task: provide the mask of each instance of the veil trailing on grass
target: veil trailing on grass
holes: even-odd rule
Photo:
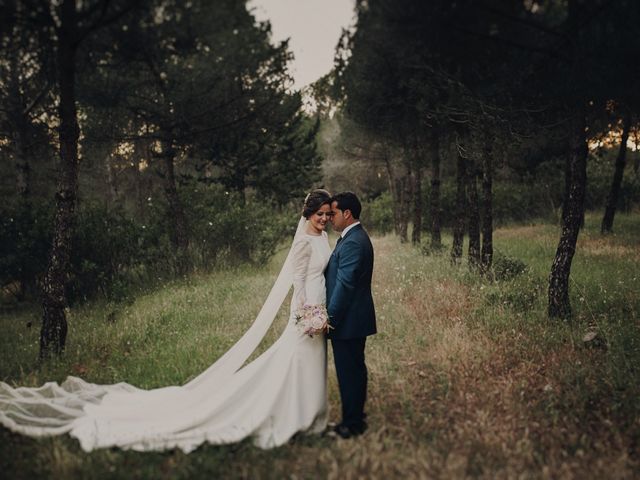
[[[0,381],[0,424],[15,432],[31,436],[48,436],[69,433],[79,439],[83,449],[90,450],[96,446],[116,445],[139,450],[178,447],[190,451],[205,440],[224,442],[242,437],[236,425],[229,425],[227,404],[234,400],[218,394],[221,389],[234,381],[234,374],[251,369],[241,368],[263,339],[282,305],[293,283],[293,248],[291,248],[267,298],[253,323],[243,336],[224,355],[198,376],[182,386],[172,386],[149,390],[140,389],[126,383],[103,385],[89,383],[77,377],[70,376],[61,384],[49,382],[40,387],[13,387]],[[292,245],[303,235],[306,220],[303,216],[299,221]],[[196,402],[207,403],[207,411],[186,413]],[[201,425],[209,425],[215,420],[215,438],[211,438],[211,430],[205,432]],[[184,414],[171,416],[173,405],[179,405]],[[135,425],[126,431],[127,419],[135,419]],[[251,380],[256,373],[249,371],[244,376]],[[92,417],[97,408],[101,415]],[[118,427],[112,432],[113,425],[119,422]]]
[[[261,342],[276,316],[293,283],[293,271],[292,258],[293,248],[290,248],[282,268],[266,300],[252,325],[236,344],[232,347],[218,360],[200,375],[183,386],[187,388],[192,388],[200,384],[203,380],[223,382],[241,367]],[[300,217],[292,244],[293,246],[304,231],[306,218]]]

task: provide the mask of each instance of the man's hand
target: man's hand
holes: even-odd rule
[[[325,321],[322,326],[316,329],[310,330],[307,333],[309,336],[314,337],[312,336],[322,333],[328,334],[329,330],[333,328],[327,321]]]
[[[320,329],[320,331],[321,331],[328,334],[329,330],[333,328],[329,323],[328,321],[325,321],[323,325]]]

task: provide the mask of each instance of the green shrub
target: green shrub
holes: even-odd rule
[[[602,209],[606,203],[607,198],[609,194],[613,177],[615,165],[615,160],[618,150],[614,149],[600,155],[594,155],[590,157],[587,167],[587,186],[585,200],[585,206],[586,210]],[[640,183],[637,176],[632,171],[631,167],[627,166],[620,188],[618,207],[621,211],[629,211],[636,205],[640,204]]]
[[[544,280],[531,275],[522,275],[502,282],[487,290],[485,297],[485,301],[491,305],[499,305],[510,308],[515,312],[526,312],[535,309],[539,300],[544,298],[544,293],[546,284]]]
[[[5,286],[13,282],[21,283],[25,291],[19,294],[28,292],[34,294],[36,287],[36,277],[45,270],[51,245],[51,233],[53,218],[53,210],[50,205],[34,203],[29,207],[23,204],[3,204],[0,208],[0,284]]]
[[[135,220],[122,209],[111,209],[99,204],[83,203],[79,205],[71,242],[70,273],[67,285],[67,298],[72,304],[99,294],[110,300],[122,300],[131,294],[133,287],[144,287],[161,280],[174,277],[194,269],[207,269],[220,264],[228,265],[249,262],[262,265],[273,255],[283,238],[292,236],[297,222],[296,215],[278,212],[272,205],[251,200],[244,202],[238,197],[214,186],[187,185],[179,191],[184,207],[190,244],[186,252],[176,250],[170,240],[170,213],[163,201],[150,201],[144,220]],[[0,211],[0,280],[3,286],[14,284],[32,286],[30,294],[36,296],[36,279],[45,273],[51,245],[53,221],[53,208],[43,206],[27,208],[6,204]]]
[[[505,255],[495,251],[491,268],[494,279],[500,281],[512,279],[522,274],[527,270],[527,265],[522,261],[516,258]]]
[[[242,199],[239,195],[226,191],[218,186],[196,185],[181,188],[181,198],[185,207],[188,227],[191,239],[190,255],[198,260],[202,266],[209,267],[222,261],[263,263],[273,255],[279,243],[288,235],[293,235],[297,222],[297,217],[286,212],[280,212],[269,203],[257,201],[253,199]]]
[[[375,198],[364,202],[361,216],[368,230],[378,233],[383,234],[391,232],[394,228],[393,209],[391,194],[388,192],[384,192]]]
[[[90,297],[96,292],[100,292],[107,298],[119,300],[126,296],[126,285],[130,283],[129,272],[137,264],[144,260],[145,248],[144,235],[138,225],[121,210],[109,210],[105,206],[93,204],[82,204],[79,209],[72,241],[71,274],[67,287],[69,300],[73,302]]]

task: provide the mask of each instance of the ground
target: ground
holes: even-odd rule
[[[559,234],[557,226],[542,224],[499,228],[495,233],[497,279],[489,279],[469,270],[465,260],[453,266],[447,254],[428,254],[418,247],[400,244],[394,236],[373,237],[376,254],[374,292],[380,333],[367,341],[370,386],[367,406],[370,428],[364,436],[348,441],[319,437],[297,436],[286,446],[266,452],[247,443],[226,447],[203,446],[188,456],[178,451],[143,454],[112,449],[83,454],[76,441],[67,437],[33,440],[0,429],[0,469],[14,478],[500,478],[633,478],[640,469],[640,278],[640,220],[637,213],[616,217],[617,234],[603,237],[598,233],[599,217],[587,216],[572,269],[571,298],[575,316],[571,322],[549,321],[546,316],[546,282]],[[267,294],[283,255],[281,251],[266,268],[246,267],[190,276],[117,305],[96,301],[70,311],[69,348],[63,360],[37,369],[38,310],[33,306],[5,313],[0,318],[1,331],[0,378],[10,383],[35,386],[73,374],[100,384],[124,380],[146,388],[186,382],[223,353],[247,328]],[[331,416],[337,421],[339,402],[334,371],[329,370]],[[286,316],[283,312],[260,348],[264,349],[280,332]],[[598,342],[583,343],[583,336],[590,330],[598,334]]]

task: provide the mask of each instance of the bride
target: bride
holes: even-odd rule
[[[327,425],[327,373],[325,324],[308,334],[299,327],[297,314],[303,306],[326,304],[326,296],[323,272],[331,253],[325,228],[330,216],[330,194],[323,190],[313,190],[305,200],[303,211],[291,248],[280,273],[256,320],[240,340],[216,362],[193,380],[183,385],[144,391],[126,383],[102,385],[88,383],[79,378],[70,376],[60,385],[52,381],[39,388],[12,387],[0,381],[0,423],[12,431],[31,436],[47,436],[67,433],[78,439],[84,451],[113,446],[142,451],[175,448],[190,452],[204,442],[227,445],[250,437],[260,448],[271,448],[284,444],[297,432],[320,433]],[[261,341],[276,315],[293,283],[293,294],[289,321],[282,335],[262,354],[248,365],[243,364]]]

